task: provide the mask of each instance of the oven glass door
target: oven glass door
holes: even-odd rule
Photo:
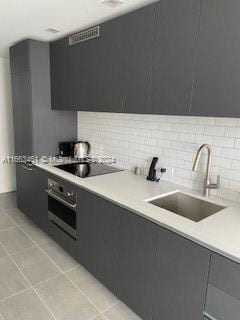
[[[48,196],[48,217],[50,222],[54,224],[64,232],[66,233],[76,240],[76,222],[77,224],[76,217],[76,211],[72,209],[69,208],[62,203],[58,201],[50,196]]]

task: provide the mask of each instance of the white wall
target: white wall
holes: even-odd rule
[[[153,156],[159,156],[159,166],[167,167],[167,174],[163,175],[163,179],[198,190],[202,190],[205,172],[206,156],[201,163],[200,172],[196,173],[192,172],[192,166],[194,157],[199,146],[204,143],[209,143],[213,149],[213,162],[211,176],[214,183],[218,174],[221,174],[221,186],[216,195],[220,197],[240,202],[240,119],[191,117],[146,115],[115,114],[105,113],[98,113],[78,112],[78,140],[85,139],[91,143],[93,154],[98,155],[115,156],[119,166],[131,170],[136,165],[141,167],[146,175]]]
[[[9,155],[14,155],[14,149],[13,126],[11,96],[10,75],[9,60],[0,58],[0,161],[0,193],[8,192],[15,190],[15,169],[14,165],[4,164],[2,162],[2,158]]]

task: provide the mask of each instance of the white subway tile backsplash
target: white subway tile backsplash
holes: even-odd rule
[[[234,147],[235,140],[233,139],[235,138],[221,137],[214,136],[213,141],[213,145],[232,148]]]
[[[238,119],[234,118],[216,118],[215,123],[218,126],[234,127],[236,127],[238,122]]]
[[[240,138],[240,128],[228,127],[225,129],[225,135],[229,137]]]
[[[161,179],[198,190],[203,190],[203,181],[206,170],[206,152],[200,162],[198,173],[192,173],[192,166],[193,160],[198,149],[201,144],[207,143],[212,146],[213,156],[211,175],[213,182],[217,179],[217,174],[221,174],[221,188],[215,193],[220,197],[240,202],[240,119],[171,116],[149,115],[120,114],[85,112],[78,112],[78,138],[88,140],[92,146],[92,153],[96,155],[116,156],[118,166],[131,170],[136,166],[140,166],[146,175],[153,156],[159,156],[158,168],[162,167],[166,167],[168,172]]]
[[[222,151],[222,156],[226,158],[240,160],[240,151],[239,149],[229,148],[223,148]]]
[[[217,136],[224,136],[225,128],[225,127],[218,126],[214,125],[215,126],[211,125],[213,126],[205,126],[205,128],[204,133],[208,135]]]

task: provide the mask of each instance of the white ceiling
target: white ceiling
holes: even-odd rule
[[[155,1],[156,0],[123,0],[123,4],[113,8],[107,6],[103,4],[103,0],[0,0],[0,57],[8,57],[8,47],[22,39],[31,38],[46,41],[50,41],[70,33],[109,19],[113,17]],[[62,31],[56,34],[49,33],[45,31],[48,28],[56,28]]]

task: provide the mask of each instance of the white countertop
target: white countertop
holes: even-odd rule
[[[209,249],[240,263],[240,205],[234,203],[221,200],[215,197],[207,197],[208,201],[228,207],[215,214],[199,222],[194,222],[188,219],[166,210],[155,206],[146,202],[146,200],[171,192],[179,190],[206,200],[206,198],[195,192],[188,189],[171,183],[160,181],[159,183],[147,181],[145,176],[138,176],[128,171],[125,171],[93,177],[83,179],[61,170],[49,164],[36,164],[36,166],[45,170],[78,186],[88,190],[137,214],[157,224],[175,232]]]

